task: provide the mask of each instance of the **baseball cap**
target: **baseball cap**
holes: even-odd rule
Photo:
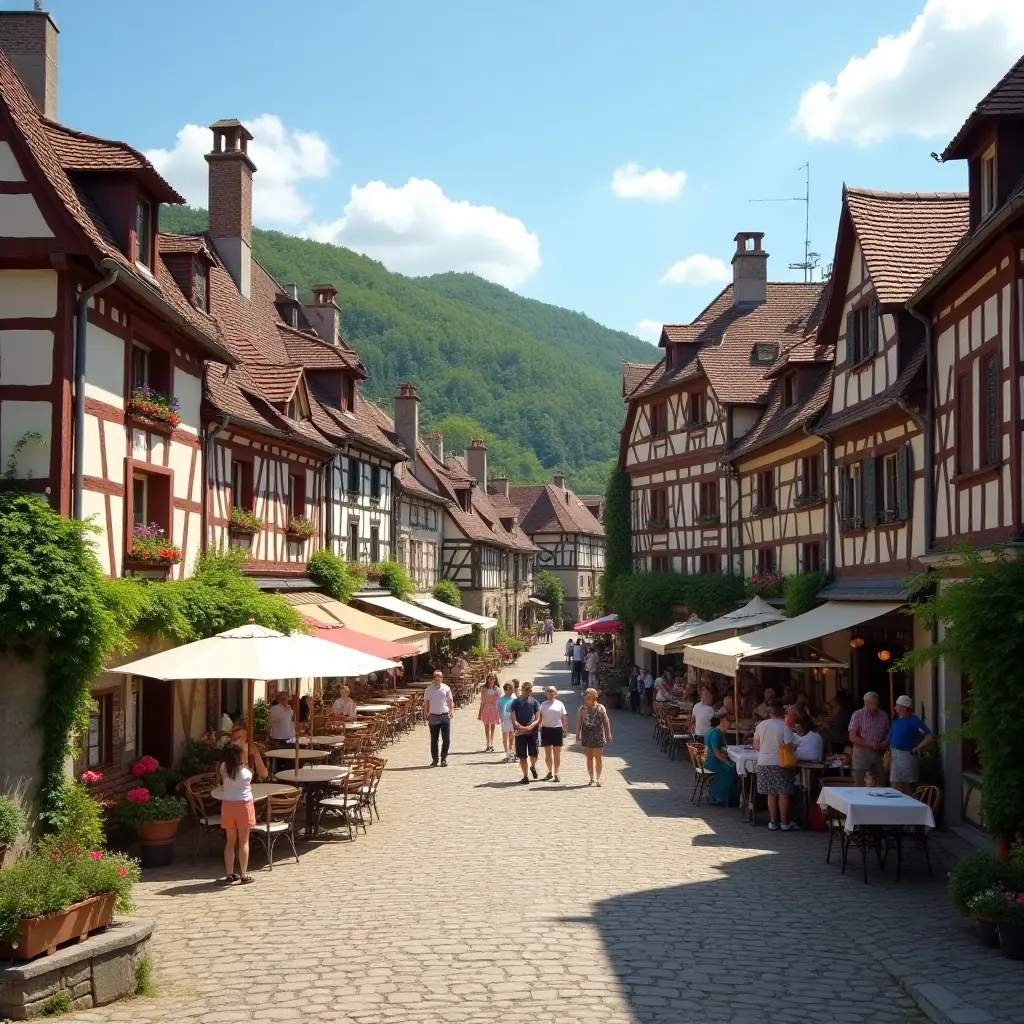
[[[913,708],[913,701],[911,697],[906,695],[902,695],[895,700],[897,705],[911,709]]]
[[[863,698],[864,702],[870,701],[879,702],[880,699],[878,693],[873,691],[869,691],[864,694]]]

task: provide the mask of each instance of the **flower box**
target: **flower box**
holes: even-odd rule
[[[60,945],[74,939],[82,941],[92,932],[108,926],[112,919],[117,893],[109,892],[88,898],[78,903],[73,904],[63,911],[39,917],[21,919],[19,938],[8,947],[0,947],[0,956],[18,960],[30,960],[42,954],[52,955]]]
[[[648,530],[656,531],[657,530],[667,530],[668,526],[668,520],[664,517],[656,517],[649,519],[647,524]]]
[[[762,505],[754,505],[751,510],[751,515],[763,515],[777,512],[777,506],[774,502]]]
[[[166,539],[165,531],[154,522],[147,526],[141,524],[134,526],[131,545],[127,558],[130,562],[141,563],[150,566],[168,566],[180,563],[182,556],[180,548],[172,542]]]
[[[801,508],[824,503],[824,495],[819,492],[816,493],[799,495],[794,500],[794,507]]]
[[[286,531],[288,536],[293,539],[306,540],[312,538],[315,533],[315,523],[304,517],[295,517],[289,523]]]
[[[148,387],[132,391],[126,406],[126,415],[130,418],[141,421],[146,425],[170,433],[179,425],[181,418],[178,412],[178,400],[174,396],[161,394]]]
[[[720,515],[717,513],[702,513],[697,516],[695,522],[699,525],[709,525],[714,524],[716,525],[720,523]]]
[[[243,509],[233,508],[229,524],[229,529],[231,533],[251,535],[259,531],[263,525],[263,520],[251,512]]]

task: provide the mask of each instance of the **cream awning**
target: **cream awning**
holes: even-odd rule
[[[353,599],[380,611],[407,619],[431,630],[445,632],[453,638],[470,634],[473,628],[467,623],[459,622],[389,595],[366,595],[356,594]]]
[[[527,598],[527,602],[541,608],[549,608],[551,603],[535,596],[531,596]]]
[[[689,645],[685,647],[684,662],[689,665],[734,677],[743,663],[769,653],[809,642],[884,615],[901,607],[901,603],[859,602],[829,602],[804,614],[758,631],[698,646]]]
[[[429,653],[430,633],[393,623],[350,606],[334,600],[327,599],[314,603],[295,605],[297,611],[327,625],[339,623],[359,632],[381,639],[411,645],[421,654]]]
[[[445,618],[452,619],[485,629],[494,629],[497,625],[497,619],[490,617],[482,616],[460,607],[454,607],[431,597],[418,597],[414,599],[415,603]]]
[[[662,655],[680,651],[688,644],[699,638],[707,642],[717,635],[747,631],[784,620],[784,615],[761,598],[755,597],[742,607],[710,621],[696,620],[678,623],[649,637],[640,638],[640,646]]]

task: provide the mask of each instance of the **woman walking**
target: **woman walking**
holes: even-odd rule
[[[481,700],[477,719],[483,723],[485,736],[485,752],[494,751],[493,740],[496,726],[502,721],[498,705],[501,693],[497,677],[494,673],[489,673],[486,678],[484,686],[481,691]]]
[[[586,689],[584,695],[584,703],[579,709],[577,722],[576,739],[583,746],[586,758],[589,780],[588,785],[595,785],[600,788],[603,763],[603,748],[612,741],[612,732],[609,717],[605,708],[599,703],[597,690],[593,687]]]
[[[251,788],[252,772],[245,766],[246,750],[240,743],[231,742],[224,749],[224,759],[220,766],[223,794],[221,802],[221,827],[227,833],[224,853],[225,873],[225,884],[232,884],[239,881],[243,884],[250,884],[255,880],[247,873],[249,854],[249,831],[256,823],[253,797]],[[235,874],[234,865],[236,848],[239,872]]]

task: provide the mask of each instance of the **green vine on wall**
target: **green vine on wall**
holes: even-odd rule
[[[603,521],[605,532],[605,567],[603,587],[606,599],[615,608],[615,590],[619,580],[632,574],[633,568],[631,521],[631,488],[629,474],[617,467],[610,475],[605,497]]]
[[[696,614],[703,619],[708,620],[735,609],[744,596],[744,582],[738,577],[713,574],[698,574],[692,575],[670,572],[642,572],[620,578],[615,587],[615,607],[621,620],[638,623],[657,631],[672,623],[675,606],[683,606],[687,614]]]
[[[19,458],[24,448],[31,442],[35,442],[45,446],[49,444],[40,432],[30,431],[22,435],[13,446],[8,458],[2,479],[6,481],[14,481],[17,477],[17,470]],[[32,473],[28,470],[25,479],[31,479]]]
[[[321,549],[312,555],[306,569],[315,583],[334,599],[342,603],[348,603],[362,581],[354,576],[350,570],[347,562],[327,549]]]

